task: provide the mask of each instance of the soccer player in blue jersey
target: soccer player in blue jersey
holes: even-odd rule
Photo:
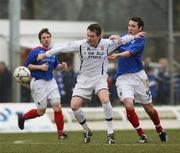
[[[40,46],[36,47],[37,48],[32,49],[27,58],[25,64],[26,68],[27,66],[31,72],[32,79],[30,84],[31,92],[34,101],[36,105],[37,109],[32,109],[22,115],[18,115],[18,125],[21,130],[25,129],[24,128],[24,124],[25,120],[31,119],[42,116],[44,114],[48,104],[49,103],[51,104],[54,110],[54,120],[56,124],[58,132],[57,131],[58,137],[58,139],[63,139],[67,137],[63,130],[64,126],[64,119],[62,111],[62,108],[60,100],[60,96],[58,88],[56,81],[53,77],[53,70],[56,69],[63,70],[67,68],[67,64],[63,62],[60,64],[57,57],[55,56],[48,57],[40,61],[37,61],[37,55],[41,53],[45,53],[50,47],[51,43],[51,34],[47,28],[45,28],[40,31],[38,36],[40,41]]]
[[[135,111],[134,104],[134,102],[138,102],[141,103],[146,112],[149,116],[153,122],[156,128],[156,130],[159,135],[160,139],[163,143],[167,141],[167,135],[162,126],[160,123],[160,119],[156,110],[153,106],[151,92],[148,85],[148,79],[143,67],[142,58],[144,50],[145,42],[145,37],[143,36],[141,37],[121,46],[118,48],[119,52],[120,53],[115,53],[110,56],[109,59],[116,59],[118,56],[118,64],[116,84],[117,88],[117,92],[120,99],[123,103],[126,109],[127,117],[130,122],[136,130],[140,138],[140,143],[145,143],[147,142],[147,138],[143,130],[140,125],[138,116],[137,115]],[[135,35],[144,29],[144,24],[143,20],[139,17],[132,17],[129,22],[128,27],[128,33],[132,35]],[[120,36],[113,36],[109,39],[113,39]]]

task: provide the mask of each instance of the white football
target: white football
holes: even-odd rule
[[[28,68],[24,66],[21,66],[17,67],[14,71],[13,76],[16,81],[21,84],[24,83],[30,82],[31,78],[31,74]]]

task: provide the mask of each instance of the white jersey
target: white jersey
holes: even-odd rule
[[[72,42],[61,45],[46,52],[46,56],[50,56],[55,54],[63,52],[63,53],[72,52],[76,52],[78,53],[81,60],[80,71],[80,75],[83,75],[89,77],[93,77],[97,76],[104,75],[107,73],[108,67],[108,59],[107,57],[109,53],[113,51],[118,47],[129,42],[134,39],[134,37],[130,35],[127,35],[123,37],[118,41],[107,39],[101,39],[97,47],[93,47],[89,45],[86,39]]]

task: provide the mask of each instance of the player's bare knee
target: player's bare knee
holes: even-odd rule
[[[44,109],[38,109],[37,112],[39,116],[43,116],[45,114],[46,110]]]
[[[125,98],[127,99],[124,99],[123,103],[124,105],[127,110],[130,110],[134,108],[133,100],[129,98]]]
[[[110,101],[106,99],[102,99],[101,102],[102,104],[106,104]]]
[[[53,107],[54,111],[57,112],[62,111],[61,106],[61,104],[59,102],[53,105]]]
[[[105,104],[109,102],[110,101],[108,96],[102,96],[104,97],[100,96],[99,95],[100,102],[103,104]]]
[[[79,109],[81,107],[75,103],[71,103],[71,107],[72,111],[75,111]]]
[[[71,109],[74,111],[80,108],[83,102],[83,99],[79,97],[73,97],[71,101]]]

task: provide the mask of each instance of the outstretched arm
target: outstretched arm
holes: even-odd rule
[[[56,47],[54,47],[43,54],[38,54],[37,59],[37,60],[41,60],[45,58],[46,57],[47,57],[58,54],[59,53],[67,53],[74,52],[78,52],[81,44],[83,40],[79,41],[75,41],[67,43],[62,44]]]
[[[145,36],[146,34],[146,32],[142,32],[144,31],[140,32],[135,35],[130,35],[128,34],[122,37],[121,37],[118,35],[112,35],[108,38],[111,40],[120,41],[124,44],[128,43],[129,42],[134,39],[136,39],[142,36]]]
[[[112,40],[112,42],[109,48],[109,52],[111,52],[115,50],[120,46],[128,43],[133,40],[138,38],[142,36],[145,36],[146,33],[144,32],[140,32],[135,35],[130,35],[128,34],[122,37],[121,37],[118,35],[113,35],[108,38],[111,40]]]
[[[129,51],[125,51],[121,53],[113,53],[112,55],[108,56],[109,61],[110,60],[113,60],[119,57],[130,57],[131,56],[131,52]]]
[[[49,64],[45,63],[41,65],[39,65],[29,64],[28,67],[30,70],[37,70],[48,71],[48,65]]]

